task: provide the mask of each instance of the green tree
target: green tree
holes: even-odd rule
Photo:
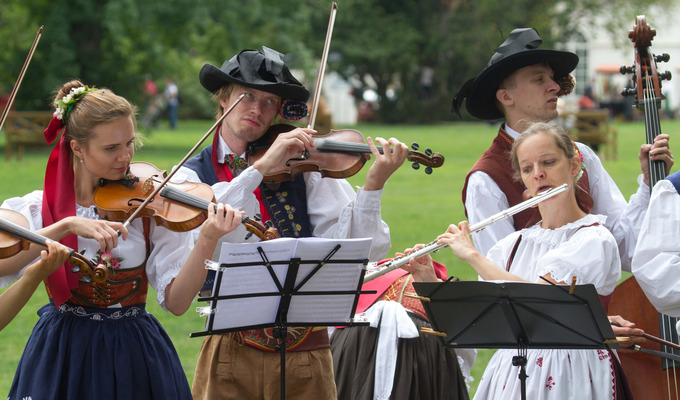
[[[241,49],[257,49],[265,45],[287,54],[289,63],[303,72],[296,74],[313,90],[328,23],[331,2],[314,0],[122,0],[4,0],[0,5],[0,93],[8,93],[17,77],[38,27],[44,24],[45,30],[17,96],[16,109],[48,109],[53,90],[67,80],[78,78],[89,84],[110,88],[141,105],[143,100],[142,81],[149,74],[162,88],[165,77],[173,77],[180,89],[182,101],[179,112],[184,116],[209,118],[214,113],[208,95],[198,82],[198,71],[207,62],[218,66]],[[564,0],[556,3],[543,0],[418,0],[340,0],[330,51],[328,70],[335,70],[355,85],[357,94],[368,87],[378,92],[382,122],[425,122],[451,119],[450,104],[453,93],[467,80],[483,68],[492,52],[514,27],[532,26],[538,29],[548,48],[574,37],[584,37],[583,28],[593,23],[604,24],[612,31],[626,32],[637,14],[643,14],[651,4],[670,4],[678,0]],[[431,97],[425,97],[419,80],[423,66],[434,69],[434,82]],[[627,39],[620,34],[623,45]]]
[[[332,66],[348,80],[354,82],[359,91],[368,86],[378,93],[380,108],[380,119],[384,122],[424,122],[451,119],[450,108],[452,96],[464,82],[482,70],[493,51],[515,27],[534,27],[539,31],[546,47],[553,47],[574,37],[583,37],[583,28],[595,23],[604,24],[612,32],[627,32],[637,14],[643,14],[651,4],[671,4],[673,0],[657,0],[635,1],[567,0],[556,2],[541,0],[518,0],[511,2],[500,0],[421,0],[417,2],[406,0],[344,0],[339,3],[338,22],[332,50],[338,53]],[[435,69],[433,91],[431,99],[423,99],[418,76],[424,66]]]

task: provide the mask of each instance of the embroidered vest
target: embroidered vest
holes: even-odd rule
[[[400,303],[404,308],[413,312],[422,318],[427,321],[428,318],[423,306],[421,300],[406,296],[406,293],[416,295],[417,293],[413,286],[413,277],[410,273],[406,275],[402,276],[393,282],[389,287],[378,299],[378,301],[394,301]]]
[[[86,283],[80,283],[78,287],[71,290],[72,296],[67,303],[94,308],[105,308],[119,303],[122,307],[138,304],[146,303],[148,287],[148,280],[145,268],[151,249],[149,238],[150,219],[144,218],[143,222],[146,251],[146,256],[144,262],[140,265],[134,268],[114,270],[109,270],[109,274],[108,279],[104,282],[98,283],[94,282]]]
[[[513,179],[514,172],[509,156],[514,139],[504,131],[503,126],[500,126],[498,134],[490,146],[477,161],[467,175],[462,193],[463,204],[465,204],[468,181],[472,173],[479,171],[487,174],[498,186],[506,196],[510,208],[524,201],[523,194],[526,188],[522,182]],[[511,216],[516,231],[524,228],[540,219],[537,209],[531,208]],[[588,213],[592,207],[592,200],[588,195],[577,199],[582,209]],[[590,194],[587,171],[585,171],[577,183],[586,194]],[[467,208],[465,212],[467,217]]]

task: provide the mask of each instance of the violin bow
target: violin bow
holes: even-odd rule
[[[313,98],[312,99],[312,108],[308,126],[307,129],[314,129],[318,106],[318,102],[320,95],[321,87],[324,75],[331,39],[337,11],[337,3],[333,2],[326,36],[321,60],[318,73],[316,85]]]
[[[19,75],[9,96],[8,101],[0,119],[0,131],[3,126],[8,113],[12,106],[20,85],[22,81],[28,66],[31,60],[42,34],[44,26],[40,26],[26,59],[23,65]]]
[[[245,94],[241,94],[227,110],[222,115],[187,154],[180,162],[155,189],[140,205],[135,211],[123,224],[126,228],[130,223],[146,206],[163,188],[180,168],[193,154],[200,146],[212,133],[224,119],[236,106],[243,98]]]

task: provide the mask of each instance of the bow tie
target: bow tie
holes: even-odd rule
[[[247,163],[244,159],[239,156],[235,154],[229,154],[225,156],[225,162],[232,172],[237,175],[248,167]]]

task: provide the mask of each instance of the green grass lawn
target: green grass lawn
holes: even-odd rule
[[[466,173],[497,134],[497,126],[484,123],[449,123],[429,126],[398,126],[366,125],[356,126],[365,136],[389,138],[394,137],[406,143],[417,142],[422,150],[429,148],[445,156],[445,164],[430,175],[406,165],[396,172],[385,188],[382,199],[383,219],[390,225],[392,240],[391,255],[415,244],[429,242],[445,231],[449,223],[457,223],[465,218],[461,198],[461,192]],[[180,161],[213,123],[209,121],[180,121],[178,129],[173,131],[162,128],[147,136],[144,147],[135,155],[135,161],[149,161],[161,169],[168,169]],[[14,321],[0,333],[0,396],[8,392],[16,366],[32,328],[37,320],[36,312],[48,299],[42,286]],[[605,166],[627,198],[637,190],[636,178],[639,172],[638,150],[644,139],[644,126],[641,122],[613,124],[618,133],[617,160],[604,160]],[[193,307],[184,316],[176,317],[160,309],[151,290],[149,296],[148,310],[158,318],[174,342],[189,380],[192,381],[195,363],[201,344],[201,338],[189,338],[188,333],[202,331],[203,321]],[[42,187],[48,149],[29,149],[20,163],[14,159],[2,161],[0,195],[0,201],[10,197],[19,196]],[[470,267],[456,259],[450,251],[442,251],[433,257],[448,266],[449,273],[463,280],[476,280],[476,274]],[[476,380],[471,385],[473,393],[489,358],[493,354],[493,350],[481,350],[472,372]],[[680,128],[680,121],[662,121],[663,130],[674,135]],[[348,179],[353,186],[362,186],[367,166],[356,175]],[[0,145],[4,148],[4,135],[1,136]]]

